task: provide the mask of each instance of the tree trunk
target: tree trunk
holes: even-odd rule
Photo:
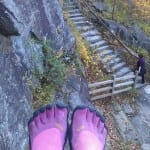
[[[114,15],[116,6],[116,0],[114,0],[113,4],[112,17],[112,21],[114,19]]]

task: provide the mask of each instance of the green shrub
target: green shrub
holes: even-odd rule
[[[150,60],[150,56],[149,52],[145,49],[141,47],[134,47],[133,49],[136,53],[141,54],[146,58],[148,59],[146,60]]]
[[[53,84],[48,84],[50,85],[46,84],[42,84],[44,85],[41,85],[35,89],[34,88],[33,95],[33,105],[35,109],[36,109],[44,105],[46,105],[50,103],[50,102],[54,100],[55,92],[55,88],[54,90]]]
[[[65,80],[66,67],[67,67],[63,61],[61,57],[60,59],[60,54],[53,52],[51,48],[51,43],[50,41],[46,41],[41,43],[42,45],[44,56],[44,71],[43,73],[35,72],[34,75],[39,79],[40,83],[39,87],[35,88],[33,92],[33,102],[34,108],[37,108],[45,104],[47,104],[54,98],[55,92],[55,91],[60,89]]]
[[[57,86],[57,88],[63,84],[64,82],[65,73],[66,69],[66,65],[65,64],[60,57],[60,56],[56,55],[59,53],[56,53],[51,50],[50,44],[49,40],[47,43],[47,41],[43,43],[43,52],[45,56],[44,59],[44,63],[45,71],[43,75],[42,76],[42,83],[53,83],[56,88]]]
[[[139,25],[139,26],[149,37],[150,35],[150,24],[142,22],[137,24]]]

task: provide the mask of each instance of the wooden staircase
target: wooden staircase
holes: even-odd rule
[[[119,52],[115,49],[110,46],[106,40],[104,40],[100,32],[94,26],[92,22],[88,21],[78,7],[74,2],[69,2],[64,4],[65,11],[67,11],[69,16],[69,19],[72,21],[76,28],[81,34],[84,39],[88,42],[91,49],[99,55],[101,59],[101,61],[104,67],[107,71],[108,73],[112,73],[113,79],[111,80],[105,81],[103,82],[89,83],[89,89],[91,96],[91,100],[97,100],[106,97],[118,94],[122,92],[128,91],[132,89],[134,87],[138,88],[143,86],[143,84],[140,84],[141,80],[141,78],[137,77],[135,74],[127,65],[122,59]],[[103,94],[103,92],[107,92],[108,93]],[[98,87],[96,86],[99,85]],[[115,90],[118,89],[120,90]]]

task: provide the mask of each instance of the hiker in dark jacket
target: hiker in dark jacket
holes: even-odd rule
[[[142,54],[139,54],[139,60],[137,62],[137,70],[139,74],[138,75],[142,77],[142,83],[144,84],[145,83],[145,79],[144,76],[146,72],[145,65],[145,60]]]

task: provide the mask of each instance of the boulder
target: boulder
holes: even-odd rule
[[[108,10],[106,8],[106,4],[103,2],[93,2],[93,6],[99,11],[102,12]]]
[[[40,39],[48,39],[51,43],[52,48],[55,50],[61,50],[63,49],[70,50],[74,41],[74,39],[66,24],[63,19],[62,10],[59,4],[58,0],[51,1],[47,0],[30,0],[26,1],[10,0],[2,0],[1,3],[5,16],[5,18],[10,21],[6,21],[7,24],[7,22],[11,22],[12,26],[10,27],[15,27],[15,28],[19,33],[19,34],[27,36],[29,33],[29,31],[31,31]],[[8,29],[6,24],[4,24],[4,26]],[[14,30],[12,33],[13,34]],[[8,18],[9,15],[9,19]]]
[[[122,24],[115,22],[117,21],[105,19],[105,23],[110,30],[120,38],[124,41],[130,45],[134,46],[135,47],[141,47],[145,48],[150,54],[150,37],[149,37],[136,25],[130,26],[126,26]]]
[[[19,35],[18,31],[14,25],[14,24],[11,18],[12,16],[8,9],[1,3],[0,4],[0,33],[6,36],[15,35]]]

